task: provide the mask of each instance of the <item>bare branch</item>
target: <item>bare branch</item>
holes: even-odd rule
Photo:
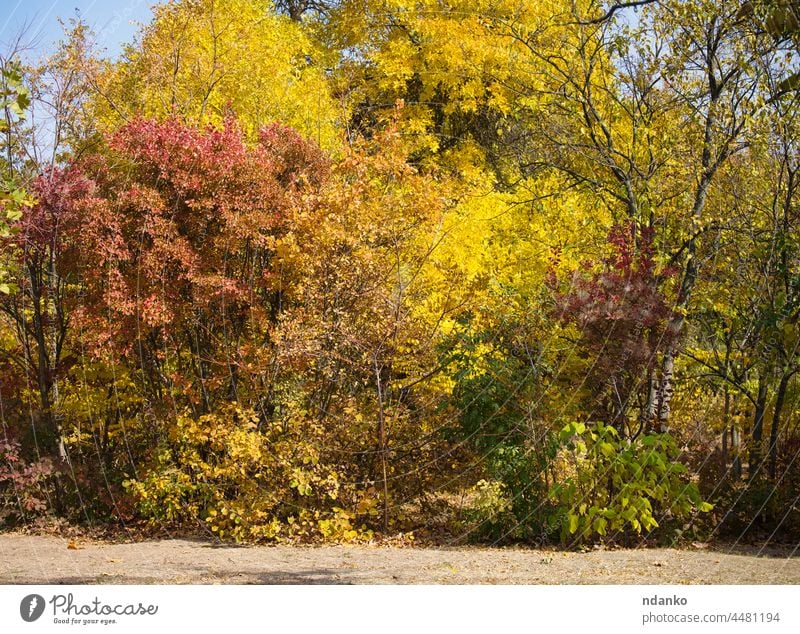
[[[610,20],[616,12],[629,8],[637,8],[646,5],[653,4],[659,0],[638,0],[636,1],[617,3],[613,5],[600,17],[590,20],[579,20],[576,24],[587,25],[599,24]]]

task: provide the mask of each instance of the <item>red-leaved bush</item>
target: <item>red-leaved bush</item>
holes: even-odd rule
[[[613,226],[608,238],[612,252],[597,270],[593,263],[586,263],[585,270],[575,271],[568,290],[556,293],[556,315],[564,324],[573,324],[580,330],[579,349],[589,363],[585,370],[585,384],[591,396],[593,416],[623,432],[630,410],[638,406],[641,420],[645,415],[650,374],[656,362],[656,355],[667,343],[666,321],[672,313],[662,290],[663,283],[673,272],[667,268],[659,271],[654,258],[653,233],[650,229],[640,229],[637,236],[631,225]]]
[[[0,525],[24,521],[31,516],[43,513],[47,510],[46,496],[43,486],[48,477],[54,473],[51,461],[47,458],[30,463],[25,461],[20,455],[21,447],[19,441],[6,439],[0,441]]]

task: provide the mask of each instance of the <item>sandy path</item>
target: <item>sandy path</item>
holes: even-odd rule
[[[0,584],[167,583],[292,584],[296,583],[457,584],[651,584],[655,583],[770,584],[800,584],[800,557],[786,558],[790,551],[771,551],[768,556],[755,557],[756,550],[737,549],[733,554],[723,550],[621,550],[569,553],[516,549],[459,548],[453,549],[346,546],[303,547],[234,547],[181,539],[117,544],[81,541],[79,550],[67,549],[68,540],[59,537],[0,534]]]

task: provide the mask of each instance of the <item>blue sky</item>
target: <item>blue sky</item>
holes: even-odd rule
[[[34,40],[35,48],[26,55],[34,58],[51,53],[62,36],[62,31],[58,21],[59,16],[65,21],[78,15],[95,30],[98,48],[110,56],[115,56],[121,51],[121,45],[132,40],[138,30],[136,23],[148,23],[152,16],[151,5],[158,4],[157,0],[0,0],[0,51],[6,52],[8,42],[13,39],[23,25],[29,25],[27,41]]]

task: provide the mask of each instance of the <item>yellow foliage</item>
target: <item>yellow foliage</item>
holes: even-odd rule
[[[155,20],[144,28],[138,43],[127,47],[121,61],[107,64],[97,79],[97,91],[92,104],[97,127],[102,131],[113,130],[130,117],[154,117],[162,119],[176,114],[193,123],[219,125],[226,116],[235,114],[247,135],[253,137],[262,126],[274,121],[289,125],[324,148],[333,149],[341,143],[337,127],[345,114],[332,98],[325,75],[322,51],[314,45],[299,25],[275,13],[267,0],[184,0],[154,7]]]

